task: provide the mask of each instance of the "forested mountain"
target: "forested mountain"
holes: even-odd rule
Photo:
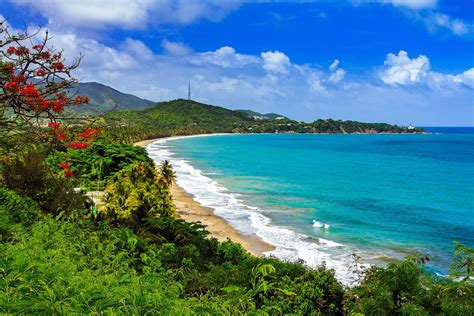
[[[105,85],[95,82],[87,82],[83,83],[77,83],[72,91],[77,93],[79,95],[84,95],[89,97],[90,101],[90,109],[92,110],[101,112],[113,110],[136,109],[144,109],[152,106],[156,104],[156,102],[140,98],[134,95],[124,93]]]

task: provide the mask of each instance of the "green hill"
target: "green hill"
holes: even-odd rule
[[[285,119],[290,120],[288,117],[275,113],[268,113],[264,114],[254,111],[250,110],[246,110],[238,109],[239,110],[234,110],[248,115],[252,117],[259,117],[267,119],[275,119],[281,117]]]
[[[186,135],[208,133],[329,133],[333,134],[360,133],[374,134],[381,133],[421,133],[423,129],[410,129],[384,123],[367,123],[352,121],[345,121],[328,119],[324,120],[320,119],[311,123],[299,122],[287,119],[254,119],[253,115],[249,115],[250,111],[245,112],[229,110],[222,107],[214,106],[188,100],[180,99],[171,101],[159,103],[153,107],[142,110],[126,110],[109,112],[105,117],[108,128],[117,140],[123,142],[131,142],[151,138],[178,135]]]
[[[130,130],[138,131],[145,138],[158,136],[195,134],[204,133],[237,132],[241,127],[249,124],[255,120],[245,114],[220,107],[182,99],[178,99],[172,101],[159,103],[151,108],[140,110],[132,110],[114,111],[109,113],[104,117],[109,124],[114,124],[120,129],[127,128],[127,133],[130,134]]]
[[[295,121],[276,113],[263,114],[252,110],[232,110],[217,106],[205,104],[190,100],[180,99],[159,103],[139,98],[133,95],[123,93],[112,88],[95,82],[77,84],[78,94],[89,96],[91,106],[86,109],[92,112],[108,112],[105,116],[105,120],[109,127],[116,135],[127,135],[128,141],[160,136],[196,134],[202,133],[345,133],[421,133],[423,129],[410,129],[384,123],[368,123],[327,119],[322,119],[309,123]]]
[[[132,109],[143,109],[148,108],[156,104],[155,102],[137,97],[133,95],[124,93],[105,85],[95,82],[86,82],[84,83],[77,83],[74,88],[73,91],[80,95],[88,96],[90,99],[88,110],[101,111]]]

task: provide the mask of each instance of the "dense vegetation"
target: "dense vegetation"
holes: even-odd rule
[[[409,129],[383,123],[366,123],[351,121],[345,121],[328,119],[324,120],[320,119],[311,123],[299,122],[287,119],[253,119],[253,112],[234,111],[219,107],[204,104],[193,101],[179,99],[172,101],[159,103],[155,106],[147,109],[136,111],[132,110],[116,111],[109,113],[104,117],[108,128],[115,137],[115,141],[126,142],[131,142],[143,139],[166,136],[206,133],[417,133],[424,131],[420,129]]]
[[[0,57],[9,58],[7,64],[0,58],[0,124],[1,130],[0,193],[0,314],[70,315],[85,314],[103,315],[132,314],[278,315],[282,314],[305,315],[425,315],[432,314],[455,315],[470,315],[474,314],[473,250],[457,243],[450,277],[438,279],[425,271],[419,260],[412,259],[360,272],[360,283],[351,288],[344,287],[335,277],[334,272],[323,265],[315,269],[307,267],[301,262],[283,262],[274,258],[258,258],[250,255],[239,245],[230,241],[220,242],[210,236],[201,223],[188,223],[177,217],[170,190],[176,178],[171,165],[166,161],[156,168],[143,149],[124,144],[140,137],[198,132],[239,131],[257,123],[246,115],[221,108],[178,100],[142,111],[127,111],[113,113],[103,120],[81,119],[71,124],[66,109],[87,103],[87,97],[69,99],[62,87],[70,87],[75,82],[68,73],[78,65],[64,66],[61,54],[47,46],[48,36],[31,51],[20,43],[32,39],[31,35],[10,35],[6,26],[0,24],[5,41],[0,42],[0,46],[13,45],[6,50],[0,49]],[[83,191],[102,189],[101,203],[94,203]],[[43,78],[43,84],[36,85],[26,78]],[[333,130],[339,123],[326,122]],[[27,75],[17,75],[19,68]],[[112,119],[117,119],[118,123],[111,126]],[[269,125],[256,125],[263,130]],[[6,110],[16,114],[13,119]]]
[[[72,165],[71,169],[77,178],[82,188],[90,190],[99,190],[104,189],[105,185],[110,179],[112,175],[121,170],[132,163],[143,161],[148,163],[152,162],[143,148],[133,146],[110,143],[103,139],[99,139],[88,147],[82,150],[77,150],[69,149],[65,151],[56,151],[46,159],[50,166],[58,170],[59,163],[66,160]]]
[[[107,188],[107,206],[95,214],[79,204],[67,212],[52,212],[38,206],[39,198],[32,199],[6,188],[0,188],[0,267],[2,274],[0,281],[0,313],[57,314],[95,313],[156,314],[166,313],[181,314],[253,314],[316,314],[333,315],[363,313],[367,315],[392,315],[397,314],[426,315],[431,314],[468,315],[473,313],[474,288],[472,282],[466,278],[456,281],[449,279],[438,280],[425,273],[420,263],[414,260],[390,264],[387,268],[372,268],[364,273],[360,285],[347,290],[336,280],[332,271],[324,267],[310,269],[299,263],[286,263],[272,258],[256,258],[245,252],[240,246],[229,241],[222,243],[208,236],[204,227],[197,223],[186,223],[175,216],[168,188],[160,178],[164,174],[157,173],[147,161],[131,164],[113,176]],[[454,267],[453,276],[466,275],[467,269],[472,268],[472,251],[459,245],[457,256],[460,260]],[[63,199],[69,200],[74,191],[68,191]]]

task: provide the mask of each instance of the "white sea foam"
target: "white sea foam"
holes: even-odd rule
[[[301,259],[308,265],[314,267],[319,266],[324,262],[328,267],[334,269],[339,280],[348,285],[354,281],[356,276],[350,271],[352,249],[337,242],[321,238],[313,238],[296,232],[286,227],[273,225],[271,219],[263,214],[269,210],[263,210],[253,206],[247,205],[239,198],[240,195],[232,193],[207,176],[201,170],[194,168],[186,159],[181,159],[169,150],[170,146],[164,144],[178,137],[174,137],[159,140],[147,146],[148,154],[157,164],[166,159],[171,162],[176,173],[178,185],[192,195],[194,199],[204,206],[214,209],[215,214],[225,219],[242,234],[255,234],[268,243],[274,245],[276,249],[265,253],[266,256],[274,256],[283,260],[291,261]],[[329,234],[329,225],[314,221],[314,226],[324,228]],[[200,135],[183,137],[200,137]]]

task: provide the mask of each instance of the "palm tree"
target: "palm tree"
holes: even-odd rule
[[[171,163],[167,160],[164,160],[160,167],[160,181],[166,188],[170,188],[172,185],[174,181],[175,183],[176,177],[175,172],[173,171]]]

